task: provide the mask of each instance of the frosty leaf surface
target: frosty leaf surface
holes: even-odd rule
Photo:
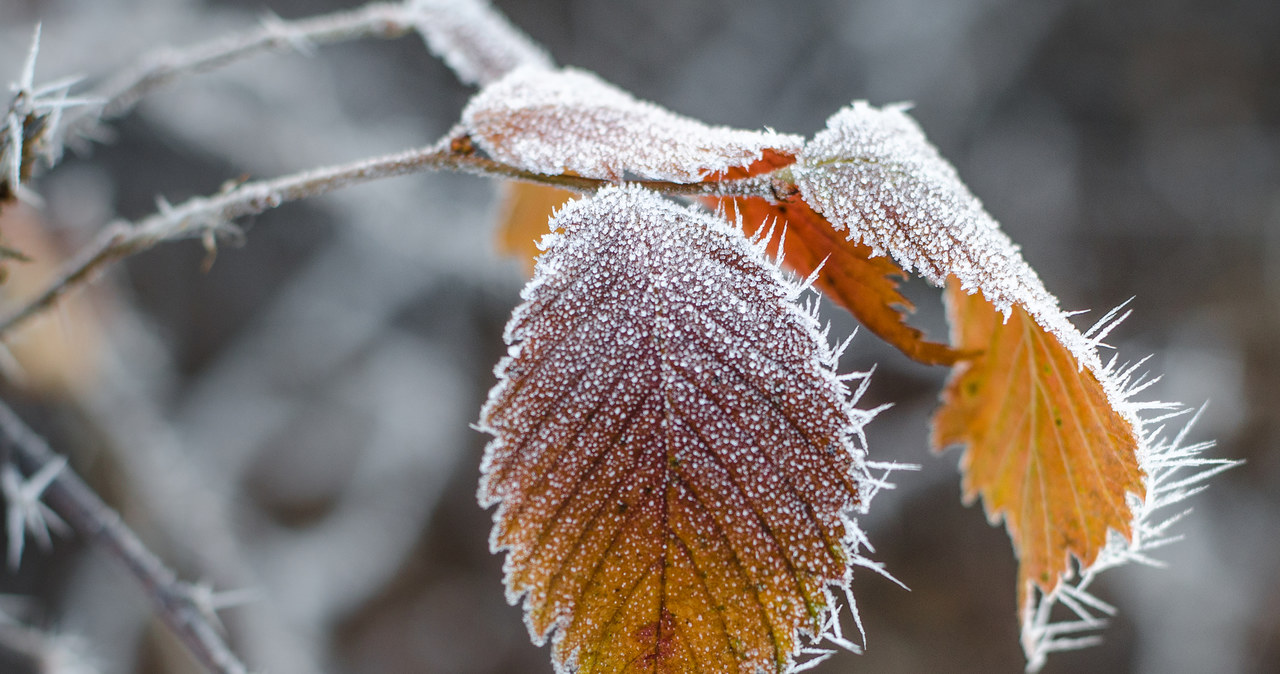
[[[1130,539],[1134,515],[1127,496],[1146,494],[1139,462],[1139,430],[1107,385],[1109,373],[1080,366],[1078,359],[1053,335],[1045,330],[1020,307],[1013,309],[1007,321],[981,294],[968,295],[953,281],[945,293],[955,347],[984,351],[980,357],[957,364],[943,394],[943,405],[934,417],[933,446],[939,450],[956,443],[968,446],[961,461],[965,498],[970,501],[981,495],[990,520],[1005,522],[1019,560],[1019,607],[1025,606],[1033,583],[1045,595],[1056,589],[1073,556],[1089,568],[1107,544],[1109,529]]]
[[[847,585],[859,535],[849,513],[863,500],[867,475],[859,437],[868,413],[853,409],[848,392],[833,372],[835,356],[818,333],[814,318],[790,302],[794,289],[760,251],[720,217],[677,205],[637,187],[619,187],[570,203],[557,216],[534,275],[506,331],[511,353],[497,367],[498,380],[481,415],[480,427],[495,436],[486,449],[479,500],[497,507],[491,545],[506,552],[507,597],[514,603],[523,599],[527,625],[536,643],[552,638],[558,671],[732,672],[785,671],[793,665],[805,633],[822,634],[833,604],[830,588]]]
[[[853,240],[870,245],[875,255],[889,253],[908,271],[916,272],[940,287],[951,276],[968,292],[980,291],[1000,311],[1006,313],[1017,304],[1080,356],[1091,349],[1063,316],[1056,301],[1013,244],[962,181],[950,163],[943,159],[902,105],[879,109],[859,101],[833,115],[826,126],[806,146],[793,170],[805,200]]]
[[[731,219],[740,215],[745,234],[753,237],[763,228],[774,227],[767,248],[776,257],[785,232],[783,264],[805,279],[817,269],[814,285],[829,297],[851,312],[862,325],[915,360],[928,364],[953,364],[960,355],[946,345],[925,340],[924,333],[906,324],[906,314],[913,306],[898,290],[898,281],[905,273],[885,256],[873,257],[869,246],[848,239],[833,228],[829,222],[800,199],[771,203],[760,197],[725,199],[723,206]]]
[[[520,66],[551,69],[555,66],[548,53],[483,0],[415,0],[412,6],[416,14],[416,27],[432,53],[443,60],[455,73],[465,84],[487,85]]]
[[[479,92],[463,111],[462,122],[480,148],[499,161],[545,175],[574,174],[585,177],[610,180],[645,179],[690,183],[740,167],[747,167],[765,157],[766,151],[794,157],[800,150],[802,139],[793,135],[710,126],[636,98],[588,72],[569,68],[558,70],[528,67],[518,69]]]

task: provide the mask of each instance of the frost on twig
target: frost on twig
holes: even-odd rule
[[[314,46],[368,38],[392,39],[410,32],[421,20],[421,10],[410,0],[369,4],[357,9],[290,21],[266,16],[258,27],[187,47],[158,50],[145,55],[137,65],[103,82],[83,96],[69,97],[70,90],[79,80],[67,78],[37,87],[34,83],[34,65],[39,43],[39,28],[3,123],[3,132],[0,136],[0,202],[22,195],[29,196],[22,186],[40,157],[51,167],[60,160],[65,143],[99,137],[98,126],[128,113],[148,94],[173,82],[224,67],[259,54],[285,50],[309,53]],[[77,108],[63,118],[62,110]]]
[[[0,467],[0,489],[3,493],[6,505],[6,529],[8,544],[8,564],[11,569],[15,569],[20,565],[26,536],[28,532],[46,551],[52,546],[51,530],[55,530],[62,535],[68,532],[67,526],[57,514],[42,501],[43,494],[48,487],[66,467],[66,458],[58,457],[45,465],[27,480],[12,464],[7,463]]]
[[[123,564],[145,589],[159,616],[174,632],[196,659],[212,672],[220,674],[244,674],[247,670],[222,639],[220,627],[209,615],[223,604],[209,589],[181,581],[123,522],[119,515],[102,501],[87,484],[65,467],[65,459],[56,456],[43,439],[37,435],[7,406],[0,402],[0,445],[8,459],[5,470],[33,475],[25,486],[30,493],[42,493],[47,508],[78,533]]]
[[[481,0],[403,0],[399,2],[375,2],[356,9],[295,20],[283,20],[269,14],[255,30],[232,34],[188,47],[158,50],[143,57],[138,65],[106,81],[87,98],[97,104],[67,120],[66,138],[94,137],[95,126],[128,113],[148,94],[177,80],[215,70],[260,54],[278,51],[294,51],[308,55],[316,46],[368,38],[395,39],[415,29],[422,34],[429,48],[447,62],[464,82],[486,84],[520,65],[531,64],[552,67],[548,54]],[[51,144],[51,150],[61,151],[60,144]]]
[[[239,236],[239,231],[231,224],[235,219],[263,212],[287,203],[374,180],[413,173],[445,169],[559,185],[582,191],[595,191],[609,181],[577,176],[547,176],[455,149],[450,134],[433,146],[307,171],[270,180],[230,185],[219,194],[194,198],[173,206],[160,199],[157,213],[134,223],[119,222],[107,228],[68,263],[56,278],[33,296],[0,313],[0,335],[54,305],[64,294],[94,279],[98,273],[120,260],[165,242],[197,238],[212,246],[219,236]],[[645,186],[669,194],[708,194],[762,196],[773,193],[770,183],[762,177],[723,181],[710,185],[690,185],[649,181]]]
[[[604,180],[647,179],[690,184],[733,168],[745,168],[768,153],[793,156],[799,152],[803,139],[793,135],[710,126],[636,98],[587,71],[572,69],[553,70],[524,66],[484,89],[464,109],[461,122],[480,148],[498,161],[546,175],[572,174]]]
[[[361,8],[290,21],[268,16],[255,30],[233,34],[180,49],[173,48],[156,51],[144,56],[138,65],[108,80],[94,90],[93,97],[101,104],[68,120],[67,138],[94,137],[94,128],[102,122],[117,118],[129,112],[148,94],[176,80],[215,70],[259,54],[285,50],[307,53],[315,46],[368,38],[396,38],[412,30],[414,13],[408,2],[371,3]]]
[[[36,25],[31,46],[18,79],[10,88],[13,94],[0,127],[0,205],[18,197],[36,202],[36,196],[27,190],[25,183],[30,177],[37,161],[42,160],[51,165],[60,157],[61,143],[58,137],[63,111],[68,108],[85,104],[86,100],[69,98],[68,93],[75,80],[61,80],[41,86],[35,85],[35,69],[40,46],[41,29]]]
[[[450,67],[461,81],[467,84],[487,85],[520,66],[530,66],[549,69],[555,65],[548,53],[483,0],[408,0],[416,15],[414,23],[430,50]]]

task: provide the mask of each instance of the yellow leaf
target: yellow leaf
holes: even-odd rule
[[[1105,545],[1108,529],[1130,537],[1133,514],[1125,495],[1145,493],[1137,455],[1138,438],[1131,423],[1115,408],[1093,370],[1080,367],[1075,355],[1016,305],[1007,321],[979,292],[969,296],[951,279],[946,294],[953,344],[959,349],[984,350],[983,355],[955,366],[943,395],[943,405],[934,418],[932,445],[937,451],[955,443],[967,445],[961,464],[966,501],[981,496],[990,520],[1005,522],[1019,560],[1019,606],[1026,606],[1033,584],[1046,594],[1053,591],[1069,568],[1069,555],[1088,567]]]

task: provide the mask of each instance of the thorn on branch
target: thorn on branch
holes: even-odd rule
[[[0,455],[8,459],[0,469],[0,483],[9,506],[10,554],[19,556],[25,529],[31,531],[39,540],[48,539],[48,530],[54,522],[77,533],[120,562],[132,574],[149,596],[156,612],[197,660],[209,671],[218,674],[246,674],[247,669],[222,639],[220,625],[209,618],[209,613],[239,602],[239,593],[218,594],[183,582],[123,522],[119,514],[106,505],[88,485],[66,467],[66,458],[58,455],[7,406],[0,401]],[[16,530],[19,543],[13,542]]]
[[[0,467],[0,489],[3,493],[7,508],[8,563],[11,570],[16,570],[20,565],[27,533],[31,535],[44,551],[52,548],[51,530],[65,536],[70,533],[70,527],[41,499],[49,486],[67,466],[67,458],[59,456],[48,462],[27,480],[11,462]]]
[[[221,592],[215,591],[212,584],[207,581],[201,581],[194,583],[184,584],[182,588],[185,592],[185,598],[208,622],[216,627],[220,633],[225,633],[225,628],[218,615],[220,611],[245,605],[262,599],[261,592],[249,588]]]

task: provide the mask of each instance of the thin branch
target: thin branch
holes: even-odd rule
[[[405,2],[393,3],[373,3],[357,9],[291,21],[275,19],[264,20],[260,28],[249,33],[230,35],[179,50],[173,49],[156,52],[145,58],[140,65],[108,81],[92,95],[103,102],[96,115],[80,114],[70,124],[71,131],[82,132],[99,121],[115,118],[127,113],[147,94],[182,77],[209,72],[262,53],[287,50],[305,51],[312,45],[329,44],[367,38],[397,38],[413,30],[415,11]]]
[[[91,488],[72,472],[64,469],[58,472],[44,491],[44,502],[75,530],[120,561],[145,589],[161,618],[203,666],[218,674],[244,674],[248,671],[226,644],[215,624],[200,588],[180,580],[123,522],[118,514],[103,502]],[[0,448],[25,476],[36,475],[49,466],[63,460],[4,403],[0,402]]]
[[[0,121],[0,157],[4,174],[0,179],[0,203],[21,194],[38,153],[49,168],[59,163],[66,139],[92,138],[99,124],[126,114],[152,91],[185,77],[208,72],[262,53],[286,50],[309,51],[311,47],[371,37],[389,39],[399,37],[416,29],[422,13],[410,0],[394,3],[374,3],[352,10],[293,21],[267,18],[257,30],[230,35],[180,50],[170,49],[154,52],[135,67],[111,79],[82,97],[68,98],[68,91],[78,80],[69,78],[39,87],[34,85],[34,68],[39,46],[39,27],[7,112]]]
[[[231,185],[214,196],[193,198],[174,207],[162,202],[157,213],[133,224],[119,222],[104,229],[99,236],[66,265],[60,274],[38,294],[0,316],[0,336],[54,305],[64,294],[90,281],[113,263],[166,242],[200,237],[213,253],[216,236],[239,233],[230,223],[240,217],[258,214],[286,203],[383,178],[428,171],[449,170],[548,184],[582,192],[592,192],[615,181],[562,175],[544,175],[507,165],[477,154],[464,135],[450,135],[433,146],[290,175],[278,179]],[[795,186],[774,173],[744,179],[685,184],[660,181],[639,181],[640,185],[672,196],[753,196],[775,199],[785,197]],[[785,168],[777,173],[790,176]]]

